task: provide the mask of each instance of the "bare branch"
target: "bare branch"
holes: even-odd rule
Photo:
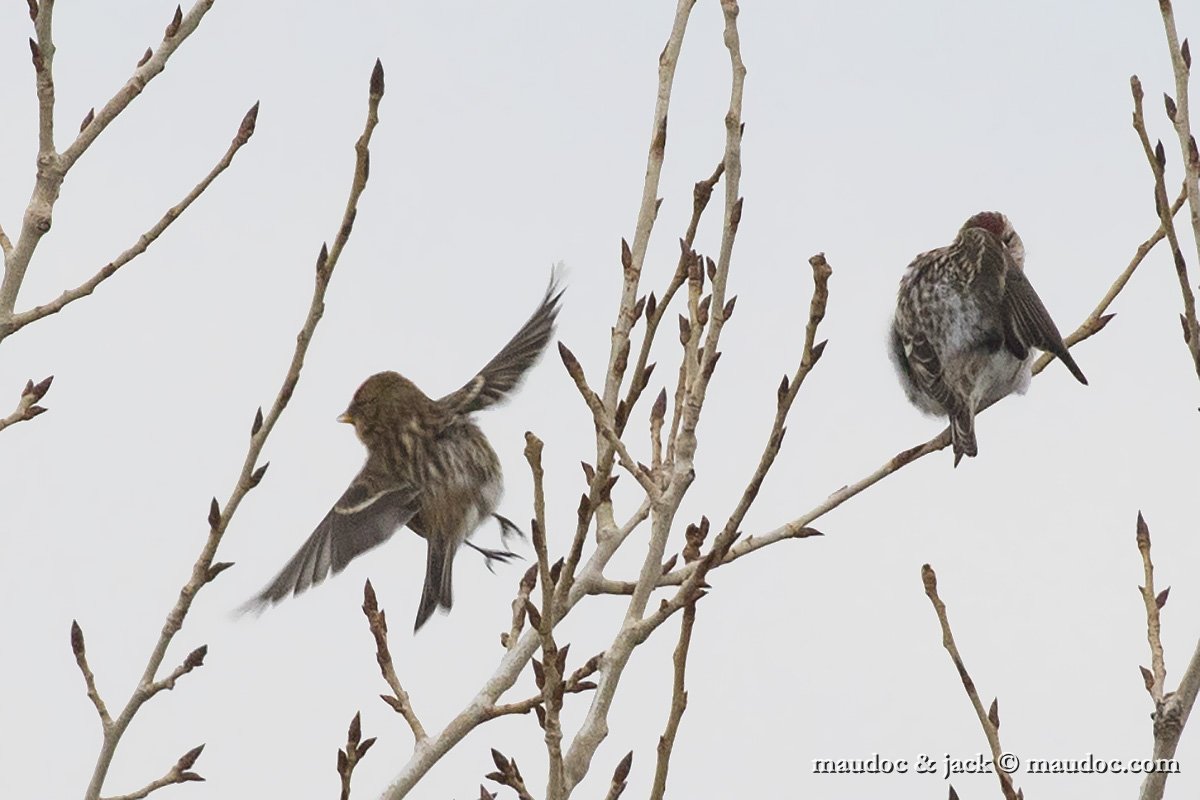
[[[996,773],[1006,800],[1018,800],[1019,794],[1007,772],[997,763],[1004,752],[1001,747],[998,733],[999,721],[995,702],[990,713],[985,710],[974,684],[967,671],[954,640],[944,604],[938,595],[936,574],[929,564],[924,564],[921,570],[922,580],[925,590],[935,610],[942,630],[943,644],[953,662],[986,736],[991,750]]]
[[[343,749],[339,749],[337,759],[337,769],[341,782],[341,800],[349,800],[352,774],[359,761],[363,758],[376,741],[374,737],[362,740],[361,735],[361,720],[360,713],[356,712],[348,728],[346,745]]]
[[[624,400],[618,407],[624,413],[618,413],[615,427],[618,434],[622,434],[631,413],[647,384],[652,366],[648,366],[649,353],[659,326],[669,307],[672,299],[687,277],[686,266],[687,254],[693,245],[700,220],[708,204],[713,190],[723,174],[726,166],[722,160],[708,178],[697,182],[693,189],[693,212],[687,230],[681,241],[681,254],[675,272],[662,297],[653,304],[647,303],[645,310],[646,322],[645,331],[630,385]]]
[[[1186,41],[1182,47],[1179,41],[1171,0],[1160,0],[1159,4],[1175,81],[1176,105],[1175,113],[1170,115],[1178,137],[1185,173],[1185,185],[1189,200],[1192,227],[1199,260],[1200,258],[1200,152],[1197,148],[1197,142],[1191,125],[1189,96],[1190,56],[1185,55]]]
[[[1184,338],[1198,376],[1200,376],[1200,324],[1197,320],[1195,295],[1191,287],[1187,266],[1181,250],[1165,188],[1165,154],[1159,141],[1157,148],[1152,147],[1146,130],[1142,105],[1143,91],[1137,75],[1131,77],[1131,88],[1134,100],[1133,124],[1154,177],[1155,205],[1170,247],[1183,299],[1184,312],[1181,316],[1185,334]],[[1185,188],[1190,194],[1195,172],[1189,171],[1189,178],[1185,180]],[[1192,210],[1195,215],[1197,201],[1192,199]]]
[[[792,405],[804,381],[823,353],[826,342],[815,343],[817,330],[824,317],[828,301],[828,282],[833,272],[822,253],[810,258],[814,284],[801,361],[790,381],[786,377],[779,387],[775,419],[757,468],[736,507],[713,546],[719,560],[723,558],[738,535],[740,525],[758,493],[781,448],[786,429],[785,424]]]
[[[185,15],[179,14],[168,27],[167,34],[151,56],[138,65],[130,79],[81,129],[73,143],[61,154],[56,151],[54,141],[54,123],[55,101],[53,75],[54,46],[52,32],[53,2],[40,2],[35,21],[37,40],[30,42],[35,72],[39,105],[39,142],[35,185],[25,213],[17,240],[5,248],[5,271],[0,287],[0,339],[7,335],[17,297],[34,253],[41,239],[51,229],[53,210],[66,174],[99,135],[144,89],[149,82],[163,70],[172,54],[196,30],[214,0],[198,0]]]
[[[1093,310],[1076,329],[1064,338],[1066,345],[1070,347],[1092,336],[1104,328],[1114,315],[1106,315],[1105,313],[1152,249],[1167,235],[1162,221],[1153,234],[1139,245],[1129,263],[1112,284],[1104,296]],[[1186,187],[1181,187],[1180,194],[1170,206],[1170,217],[1174,217],[1182,207],[1186,199]],[[1043,353],[1035,363],[1032,371],[1034,375],[1038,374],[1053,360],[1053,354]]]
[[[206,746],[202,744],[190,750],[182,756],[165,775],[151,782],[137,791],[127,794],[106,798],[104,800],[141,800],[156,790],[166,786],[189,782],[201,782],[206,780],[191,769]]]
[[[16,409],[6,417],[0,419],[0,431],[15,423],[29,420],[45,412],[47,408],[36,404],[47,392],[53,380],[53,376],[49,376],[37,384],[29,380],[23,390]]]
[[[536,683],[544,699],[544,713],[539,713],[539,721],[543,729],[548,761],[547,800],[565,800],[561,727],[560,716],[563,698],[562,673],[568,648],[558,649],[554,635],[554,627],[557,617],[555,602],[555,590],[547,548],[545,522],[544,473],[541,461],[543,442],[530,432],[525,432],[526,444],[524,453],[531,470],[534,488],[533,502],[535,514],[531,527],[542,588],[542,610],[535,623],[542,646],[542,657],[541,667],[534,661]]]
[[[1151,545],[1149,529],[1139,511],[1136,528],[1136,542],[1143,562],[1144,584],[1139,587],[1146,608],[1147,622],[1147,636],[1151,654],[1151,680],[1147,681],[1147,688],[1156,705],[1160,707],[1163,700],[1166,671],[1160,633],[1160,624],[1159,607],[1154,589],[1153,566],[1150,550]]]
[[[82,630],[77,621],[73,620],[71,628],[71,646],[78,666],[84,679],[88,697],[95,707],[101,722],[102,728],[106,731],[112,727],[113,721],[103,700],[96,686],[94,675],[87,662],[85,641]]]
[[[624,669],[634,649],[665,616],[660,614],[642,620],[649,597],[662,575],[663,554],[676,512],[694,477],[693,460],[696,448],[695,431],[707,386],[719,357],[717,346],[725,314],[712,313],[709,320],[703,359],[684,401],[684,419],[667,488],[659,494],[647,492],[652,501],[650,537],[639,578],[630,599],[623,625],[606,654],[600,680],[590,707],[565,756],[566,789],[569,794],[588,772],[593,755],[607,734],[607,715]],[[740,158],[742,93],[746,71],[741,58],[736,20],[739,11],[736,0],[721,0],[725,26],[724,40],[729,53],[732,72],[729,107],[726,117],[725,182],[725,208],[721,252],[711,284],[711,309],[725,309],[725,287],[742,206],[739,195],[741,166]],[[676,55],[692,4],[681,0],[669,43],[659,67],[674,45]],[[627,302],[632,310],[640,268],[640,261],[635,268],[626,267],[626,291],[615,331],[620,330]],[[620,379],[619,364],[610,362],[604,398],[606,408],[612,408]],[[660,81],[660,105],[665,109],[665,97],[669,97],[670,84]],[[696,585],[685,582],[679,594],[690,599]],[[662,131],[665,145],[665,116]],[[627,332],[623,344],[628,347]]]
[[[655,774],[649,800],[664,800],[667,778],[674,744],[680,723],[687,706],[688,696],[685,683],[687,662],[696,615],[696,597],[684,607],[678,640],[673,656],[674,667],[671,706],[666,726],[657,746]],[[684,552],[685,562],[690,563],[700,559],[700,549],[708,532],[709,524],[706,517],[700,525],[689,525],[687,532],[687,545]],[[615,778],[612,786],[616,787],[617,782]]]
[[[524,626],[529,598],[536,585],[539,565],[534,563],[525,572],[518,586],[518,592],[512,603],[512,621],[510,631],[501,634],[501,645],[510,650],[516,646]]]
[[[594,422],[598,432],[618,454],[621,465],[636,478],[650,496],[657,496],[659,490],[652,477],[634,460],[616,431],[613,422],[609,417],[608,412],[601,399],[588,385],[581,366],[576,358],[566,345],[560,341],[558,345],[560,355],[566,368],[592,413]]]
[[[367,182],[370,137],[378,121],[378,108],[383,92],[382,67],[377,60],[372,76],[365,129],[356,144],[355,172],[343,218],[332,248],[322,247],[317,263],[313,296],[306,319],[297,337],[292,359],[282,385],[271,407],[251,437],[238,481],[223,507],[213,501],[209,516],[209,532],[202,550],[166,619],[142,676],[121,713],[106,730],[85,800],[98,800],[113,757],[125,731],[143,704],[166,685],[156,677],[170,645],[181,628],[197,593],[228,565],[213,563],[218,548],[235,512],[246,495],[261,479],[265,465],[259,467],[258,459],[267,439],[291,398],[297,384],[309,344],[324,311],[324,298],[331,276],[352,229],[359,198]],[[183,20],[172,41],[181,40],[189,30],[189,22],[201,2]],[[185,665],[201,651],[194,651],[185,661]],[[193,28],[198,21],[197,16],[191,24]]]
[[[364,602],[362,608],[368,620],[370,630],[376,642],[376,658],[383,677],[393,692],[392,696],[382,695],[381,698],[404,718],[413,733],[416,747],[428,737],[413,708],[408,694],[403,688],[396,673],[388,644],[385,612],[379,608],[376,595],[369,579],[364,586]]]
[[[513,789],[519,800],[534,800],[525,784],[522,776],[517,766],[515,759],[509,759],[497,750],[493,748],[491,752],[494,763],[496,767],[496,771],[489,773],[484,777],[501,785]]]
[[[180,202],[168,210],[159,221],[139,237],[136,242],[81,285],[65,291],[52,301],[14,315],[10,323],[0,334],[0,339],[41,318],[59,312],[69,303],[89,295],[103,282],[114,275],[119,269],[147,250],[158,238],[212,183],[232,162],[235,155],[253,134],[259,106],[256,102],[242,120],[237,133],[225,153],[215,166]]]
[[[627,786],[627,779],[632,766],[633,756],[633,751],[630,751],[618,764],[611,779],[609,791],[606,795],[605,800],[618,800]]]
[[[1147,634],[1151,657],[1151,669],[1141,668],[1146,688],[1155,704],[1153,732],[1154,737],[1153,758],[1156,762],[1174,758],[1178,743],[1200,691],[1200,646],[1199,644],[1175,692],[1167,692],[1165,686],[1165,662],[1161,639],[1160,612],[1167,600],[1169,589],[1156,594],[1154,588],[1150,530],[1139,511],[1136,527],[1136,541],[1143,565],[1144,585],[1139,587],[1146,610]],[[1143,781],[1140,794],[1140,800],[1162,800],[1169,771],[1164,769],[1148,772]]]

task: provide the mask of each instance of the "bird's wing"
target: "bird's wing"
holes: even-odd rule
[[[950,414],[954,413],[961,405],[958,398],[943,379],[943,367],[935,349],[923,333],[917,333],[904,341],[904,353],[913,381]]]
[[[1006,275],[1003,309],[1005,320],[1005,335],[1007,348],[1019,358],[1025,358],[1030,346],[1052,353],[1061,359],[1076,378],[1083,384],[1087,384],[1086,378],[1070,354],[1059,331],[1033,287],[1021,270],[1014,267],[1009,269]]]
[[[343,570],[351,560],[388,539],[396,530],[405,525],[417,510],[417,491],[409,485],[396,485],[394,481],[384,485],[370,472],[368,464],[362,471],[297,552],[269,585],[242,607],[243,611],[260,609],[322,582],[331,572],[335,574]]]
[[[438,404],[457,413],[470,413],[481,410],[503,400],[518,384],[546,347],[553,333],[554,325],[563,291],[560,287],[556,276],[552,276],[544,298],[532,315],[511,340],[464,386],[439,400]]]

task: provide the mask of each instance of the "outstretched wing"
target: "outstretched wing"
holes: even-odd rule
[[[439,400],[440,405],[457,413],[463,414],[478,411],[503,400],[514,389],[540,356],[551,338],[563,291],[556,276],[552,277],[544,297],[532,315],[511,340],[464,386]]]
[[[1030,346],[1052,353],[1064,363],[1080,383],[1087,385],[1087,380],[1069,352],[1060,333],[1044,305],[1021,269],[1011,266],[1006,275],[1004,301],[1005,332],[1006,346],[1018,358],[1025,358]]]
[[[331,572],[335,574],[343,570],[354,558],[388,539],[396,530],[405,525],[417,510],[417,491],[406,485],[377,485],[377,481],[366,466],[297,552],[269,585],[242,607],[241,611],[258,610],[303,591],[323,581]]]

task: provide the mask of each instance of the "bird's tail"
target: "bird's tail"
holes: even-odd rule
[[[1054,353],[1064,364],[1081,384],[1088,385],[1088,382],[1084,374],[1072,357],[1069,351],[1064,345],[1059,352]]]
[[[977,443],[974,428],[974,414],[968,406],[958,410],[950,416],[951,437],[955,456],[954,463],[955,468],[963,456],[973,457],[977,455]]]
[[[441,539],[427,535],[427,567],[423,591],[414,626],[414,632],[420,629],[439,606],[448,610],[452,607],[452,570],[454,554]]]

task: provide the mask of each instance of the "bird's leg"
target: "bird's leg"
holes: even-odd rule
[[[506,543],[510,535],[514,535],[523,540],[527,538],[526,533],[510,520],[498,514],[493,513],[492,516],[496,519],[500,526],[502,543]]]
[[[467,540],[463,542],[484,556],[487,568],[494,573],[493,562],[508,563],[510,560],[523,558],[518,554],[508,550],[494,550],[481,547]]]

